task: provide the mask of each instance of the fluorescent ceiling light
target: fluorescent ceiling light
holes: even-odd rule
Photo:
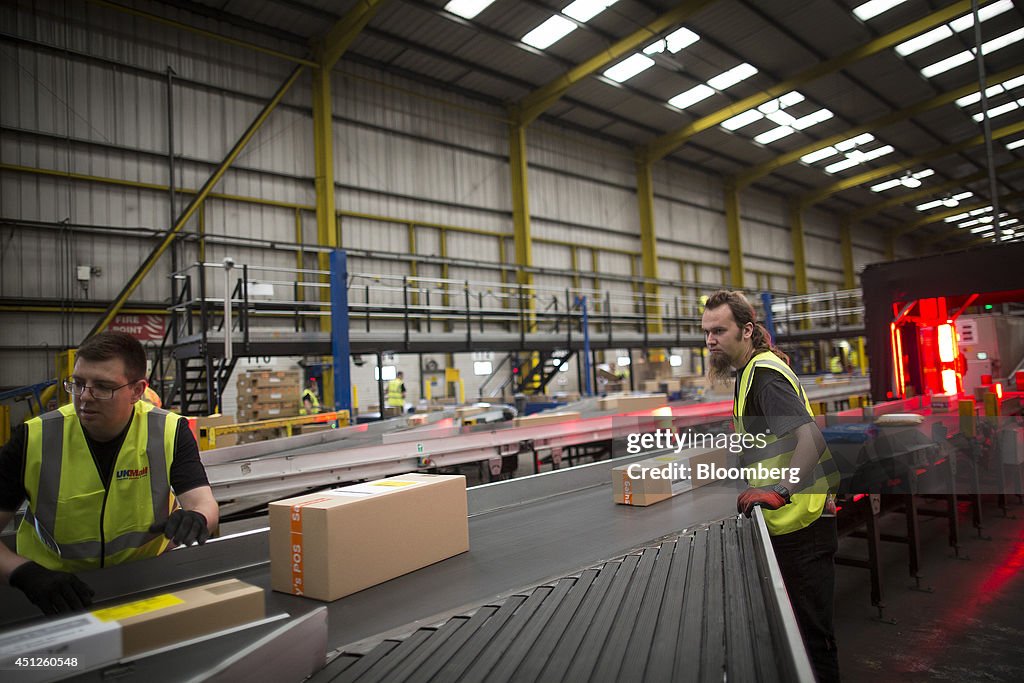
[[[1011,219],[1006,220],[1000,222],[1000,226],[1004,226],[1013,225],[1020,221],[1019,220],[1018,218],[1013,218]]]
[[[991,119],[1019,108],[1021,101],[1012,101],[988,110],[988,117]],[[972,119],[976,122],[981,122],[984,118],[984,112],[980,112],[972,115]]]
[[[1015,141],[1005,144],[1007,150],[1011,150],[1016,149],[1024,145],[1024,137]]]
[[[955,227],[960,228],[966,228],[976,226],[982,222],[978,220],[970,220],[959,224]]]
[[[796,120],[792,125],[796,130],[802,130],[832,118],[833,114],[830,110],[823,108]]]
[[[776,109],[767,114],[767,118],[779,126],[789,126],[796,122],[797,119],[788,113],[781,109]]]
[[[919,187],[922,185],[921,181],[913,176],[906,176],[900,179],[900,183],[904,186],[908,188],[914,189]]]
[[[965,212],[944,218],[944,222],[948,223],[955,222],[965,219],[969,218],[971,214]]]
[[[988,4],[980,8],[978,12],[980,22],[984,22],[988,19],[1003,13],[1013,8],[1013,4],[1012,0],[1000,0],[997,2]],[[954,31],[961,32],[973,27],[974,23],[974,19],[973,12],[963,15],[948,24]]]
[[[789,135],[793,133],[794,129],[787,126],[780,126],[765,132],[755,137],[754,141],[760,144],[768,144]]]
[[[925,67],[921,71],[922,75],[928,78],[938,75],[959,66],[969,62],[973,59],[973,55],[971,51],[964,51]]]
[[[724,90],[744,80],[757,73],[757,69],[748,63],[743,63],[723,73],[708,80],[707,84],[717,90]]]
[[[873,135],[869,133],[865,133],[858,136],[843,141],[836,144],[835,146],[837,150],[845,152],[857,146],[865,144],[874,140],[875,139]]]
[[[663,52],[667,49],[668,52],[674,54],[694,43],[700,39],[699,35],[685,27],[681,27],[664,38],[653,43],[643,50],[646,54],[650,54]]]
[[[981,98],[980,91],[977,91],[969,95],[957,99],[955,102],[957,106],[964,107],[980,102]],[[1002,84],[997,84],[986,89],[985,94],[987,98],[1003,92],[1004,88]]]
[[[952,196],[951,199],[958,201],[961,201],[974,195],[969,191],[966,192],[960,193]]]
[[[888,190],[898,186],[901,184],[900,179],[892,179],[870,187],[870,190],[874,192],[880,192]]]
[[[608,7],[614,4],[618,0],[576,0],[563,9],[562,13],[580,22],[587,22],[595,16],[603,11]]]
[[[522,38],[522,42],[541,50],[545,49],[559,40],[576,28],[576,24],[572,21],[561,16],[556,15],[551,17],[539,26],[528,33]]]
[[[984,56],[1024,39],[1024,27],[1023,27],[982,44],[981,53]]]
[[[847,158],[843,160],[829,165],[824,168],[824,172],[831,174],[847,169],[860,163],[854,159]]]
[[[969,213],[970,216],[975,216],[983,214],[992,211],[992,206],[988,206],[972,210]]]
[[[943,25],[938,27],[909,40],[899,44],[894,48],[897,53],[902,56],[907,56],[954,35],[953,32],[947,25]]]
[[[919,211],[926,211],[939,206],[944,205],[944,200],[934,200],[916,206],[915,209]]]
[[[802,156],[800,160],[805,163],[812,164],[840,153],[835,147],[830,146]]]
[[[768,114],[783,108],[794,105],[801,102],[805,99],[803,95],[796,91],[792,91],[784,95],[766,102],[758,107],[758,110],[765,114]]]
[[[935,171],[932,169],[926,169],[912,174],[914,178],[919,178],[917,179],[928,177],[934,175]]]
[[[893,146],[889,145],[885,145],[863,153],[863,160],[866,161],[872,160],[891,153],[895,151]]]
[[[715,90],[704,84],[700,84],[675,96],[668,101],[669,104],[678,108],[684,109],[717,93]]]
[[[763,114],[756,109],[751,109],[728,119],[722,122],[722,127],[728,130],[735,130],[761,119],[764,118]]]
[[[638,53],[634,53],[628,58],[608,69],[604,72],[604,76],[616,82],[621,83],[646,70],[655,64],[654,60],[644,55]]]
[[[444,10],[462,17],[466,19],[472,19],[489,6],[493,4],[494,0],[452,0],[445,5]]]
[[[985,225],[984,225],[970,229],[972,234],[988,232],[992,232],[993,230],[991,226]]]
[[[867,21],[906,1],[907,0],[871,0],[858,6],[852,10],[855,15],[863,21]]]

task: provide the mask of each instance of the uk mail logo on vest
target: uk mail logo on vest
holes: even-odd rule
[[[149,469],[148,466],[141,469],[124,469],[116,471],[116,477],[118,481],[129,480],[135,480],[147,477],[149,476]]]

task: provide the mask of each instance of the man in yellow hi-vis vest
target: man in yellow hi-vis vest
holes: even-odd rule
[[[82,609],[90,604],[93,591],[74,573],[160,555],[169,545],[204,543],[219,521],[218,509],[192,434],[183,418],[141,400],[145,389],[146,355],[140,343],[127,334],[106,332],[91,337],[78,350],[72,375],[63,382],[73,402],[22,424],[0,453],[0,529],[7,525],[23,502],[27,500],[27,511],[18,528],[16,554],[0,543],[0,576],[48,614]]]
[[[399,415],[404,412],[406,393],[406,389],[404,383],[404,376],[403,372],[399,371],[394,379],[389,382],[387,388],[386,405],[394,411],[396,408]]]
[[[737,498],[738,511],[749,516],[754,506],[761,506],[780,569],[818,681],[838,681],[839,675],[833,623],[834,555],[838,544],[832,494],[839,485],[839,473],[812,414],[807,398],[785,355],[773,346],[770,334],[756,318],[756,312],[740,292],[718,291],[709,297],[701,321],[710,355],[709,378],[714,382],[728,379],[736,370],[736,385],[733,412],[735,426],[738,433],[759,435],[758,447],[745,450],[743,466],[787,472],[785,479],[750,479],[748,488]]]
[[[320,404],[318,394],[318,387],[315,378],[309,378],[310,385],[302,392],[302,405],[299,411],[300,415],[312,414],[316,414],[320,412]]]

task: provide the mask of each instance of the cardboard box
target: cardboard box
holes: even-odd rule
[[[663,394],[640,395],[622,394],[609,395],[599,400],[599,410],[616,410],[622,412],[628,412],[652,409],[664,406],[668,403],[667,396]]]
[[[196,425],[199,432],[199,438],[198,440],[201,450],[205,450],[209,449],[207,428],[212,427],[235,425],[235,418],[228,415],[214,414],[206,417],[198,417],[196,420]],[[216,448],[237,445],[239,436],[236,432],[232,434],[216,435]]]
[[[673,378],[659,378],[661,379],[646,380],[641,383],[641,387],[643,391],[651,393],[670,393],[682,390],[680,380]]]
[[[456,418],[465,418],[474,416],[491,410],[490,404],[486,406],[470,405],[457,407],[455,410],[455,414]]]
[[[647,506],[699,487],[716,480],[715,476],[698,477],[698,466],[703,465],[718,467],[727,467],[727,450],[723,448],[695,448],[686,450],[678,454],[669,454],[617,467],[612,470],[613,498],[615,503],[637,506]]]
[[[30,672],[39,675],[17,680],[47,681],[63,679],[71,675],[111,664],[121,659],[261,619],[265,616],[263,589],[234,579],[229,579],[63,618],[55,619],[0,635],[0,670],[15,670],[14,661],[19,656],[73,657],[79,661],[76,667],[58,667]]]
[[[515,418],[514,423],[515,427],[524,426],[537,426],[549,424],[555,424],[563,422],[572,421],[580,419],[580,412],[568,412],[545,413],[522,417]]]
[[[247,422],[297,416],[298,412],[298,408],[294,406],[285,406],[282,404],[269,404],[269,405],[256,408],[238,408],[237,413],[239,422]]]
[[[244,387],[249,388],[255,387],[271,389],[276,388],[288,388],[301,386],[301,377],[299,371],[247,371],[236,381],[240,389]]]
[[[464,476],[432,475],[414,473],[270,503],[270,538],[271,586],[275,590],[329,602],[469,550],[466,485]]]

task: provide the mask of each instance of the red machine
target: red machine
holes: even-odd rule
[[[959,351],[955,321],[957,316],[971,303],[972,296],[952,314],[948,311],[946,296],[892,304],[894,321],[890,325],[890,351],[893,363],[893,378],[892,389],[893,399],[907,396],[907,386],[912,387],[922,394],[958,394],[963,390],[964,359]]]

